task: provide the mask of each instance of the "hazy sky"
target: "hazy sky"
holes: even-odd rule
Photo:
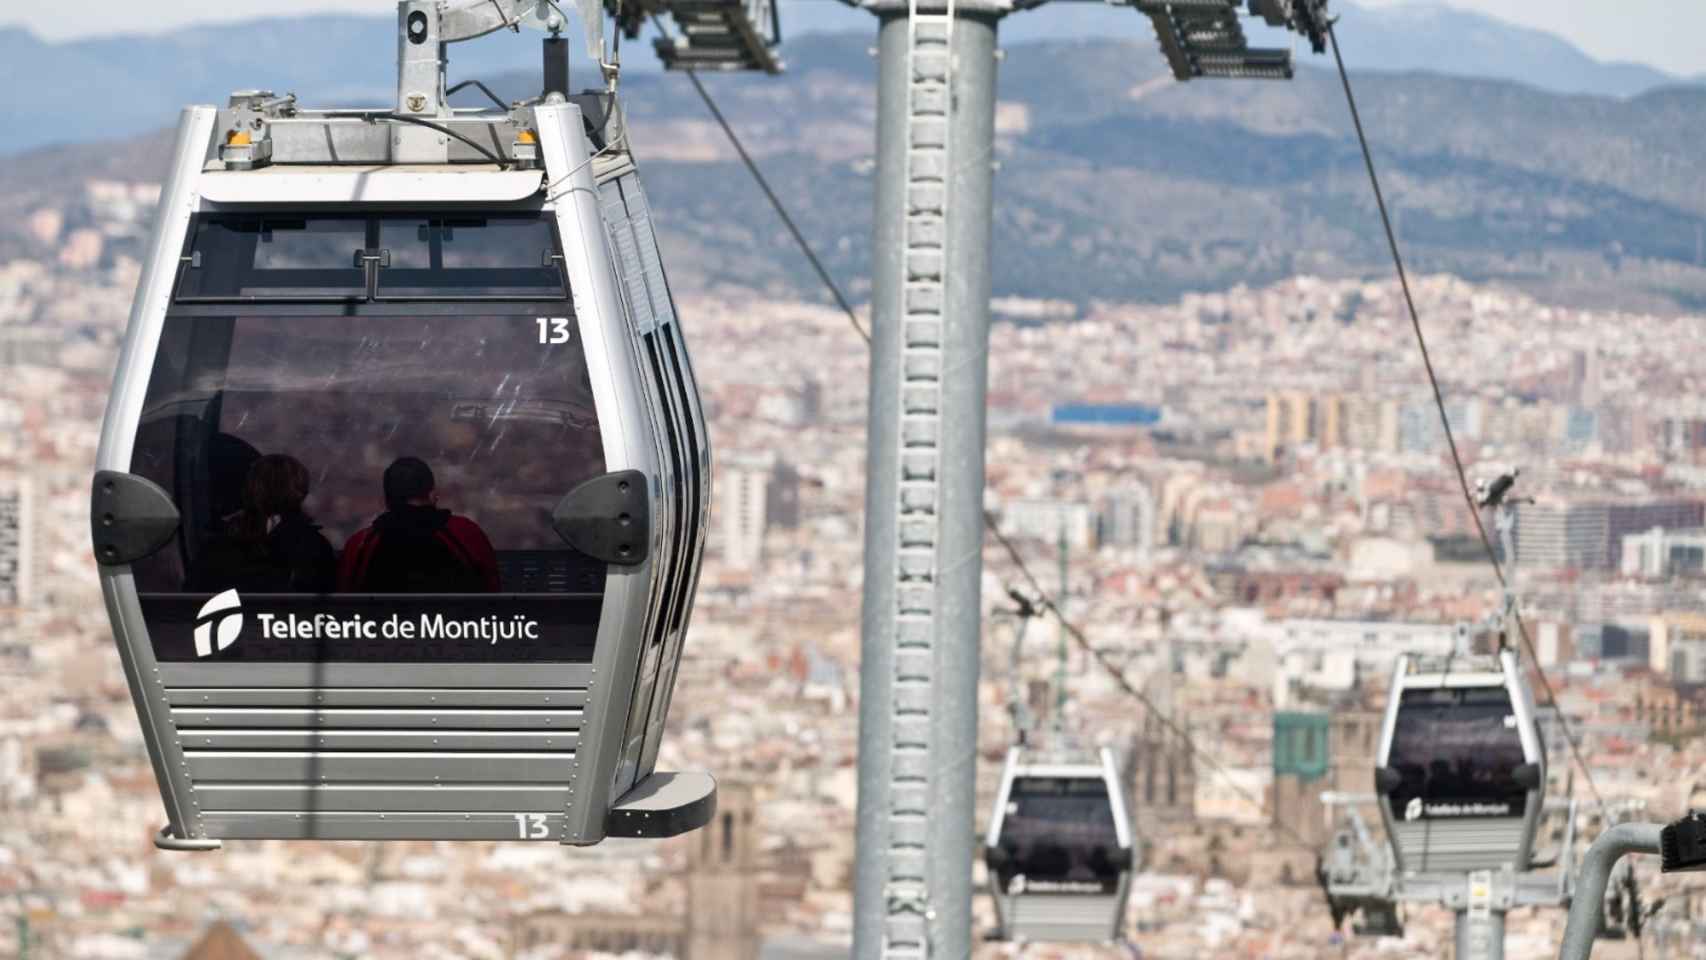
[[[1451,5],[1477,11],[1515,23],[1555,32],[1598,59],[1640,62],[1683,75],[1706,73],[1706,3],[1701,0],[1444,0]],[[392,0],[103,0],[52,3],[8,0],[9,9],[0,13],[0,25],[24,25],[46,38],[57,40],[105,33],[170,29],[188,23],[329,11],[381,14],[396,10]],[[1410,0],[1360,0],[1364,5],[1383,6]],[[830,2],[834,0],[783,0],[784,6],[799,2]]]

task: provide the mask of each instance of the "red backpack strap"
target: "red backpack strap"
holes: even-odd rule
[[[371,527],[366,529],[365,534],[357,548],[357,555],[350,580],[349,589],[359,591],[364,589],[367,575],[379,542],[379,535],[377,530]]]
[[[439,529],[434,533],[435,538],[446,546],[470,574],[478,575],[480,571],[477,564],[465,545],[460,542],[448,529]]]

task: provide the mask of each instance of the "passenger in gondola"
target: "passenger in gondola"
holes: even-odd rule
[[[422,459],[405,456],[394,461],[384,472],[382,484],[387,510],[346,542],[339,564],[338,581],[340,590],[364,593],[463,593],[496,592],[500,587],[495,551],[485,532],[473,521],[440,507],[433,472]]]
[[[223,528],[201,548],[187,576],[186,590],[213,592],[231,588],[256,593],[327,593],[335,584],[336,558],[332,546],[303,506],[310,489],[309,472],[299,460],[285,454],[270,454],[254,460],[241,484],[240,509],[223,519]]]

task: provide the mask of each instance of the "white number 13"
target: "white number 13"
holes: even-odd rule
[[[518,814],[512,815],[517,822],[519,839],[545,839],[550,836],[545,814],[534,813]]]
[[[569,319],[565,317],[540,317],[535,320],[539,328],[539,344],[563,344],[570,341]]]

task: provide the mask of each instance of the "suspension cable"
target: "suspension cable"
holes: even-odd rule
[[[1033,593],[1039,598],[1037,605],[1050,613],[1075,643],[1106,671],[1123,693],[1134,699],[1174,735],[1193,757],[1201,760],[1220,781],[1259,811],[1265,809],[1264,800],[1232,778],[1230,770],[1199,744],[1125,675],[1123,669],[1093,645],[1079,628],[1066,618],[1012,543],[1000,530],[992,514],[984,511],[984,525],[1004,549]],[[686,69],[686,74],[779,217],[787,227],[828,291],[848,318],[855,331],[868,345],[872,339],[844,295],[802,234],[781,200],[772,189],[693,69]],[[1309,842],[1288,823],[1276,823],[1277,827],[1298,847],[1316,852],[1318,845]]]
[[[698,76],[696,70],[689,68],[684,71],[697,92],[752,176],[835,301],[864,341],[869,344],[871,339],[851,305],[832,278],[826,267],[811,246],[742,143]],[[664,29],[654,14],[653,20],[660,32]]]
[[[1077,646],[1103,669],[1125,695],[1135,700],[1188,750],[1193,757],[1201,760],[1222,783],[1259,811],[1265,809],[1264,801],[1233,778],[1229,769],[1198,743],[1170,716],[1125,675],[1124,670],[1103,651],[1094,646],[1080,628],[1066,618],[1054,600],[1046,591],[1010,538],[1000,530],[992,513],[984,511],[985,526],[1016,567],[1029,589],[1039,598],[1037,605],[1048,612]],[[1309,842],[1289,824],[1275,821],[1275,825],[1298,846],[1311,851],[1318,851],[1318,845]],[[1171,663],[1163,667],[1171,670]]]
[[[1328,21],[1327,32],[1387,241],[1396,270],[1416,341],[1432,391],[1459,486],[1496,579],[1502,589],[1508,593],[1510,589],[1506,574],[1481,518],[1479,508],[1468,484],[1466,469],[1453,433],[1440,385],[1415,304],[1400,251],[1336,35],[1333,21]],[[1597,804],[1603,812],[1605,803],[1549,679],[1542,668],[1531,637],[1519,610],[1513,603],[1511,613],[1516,623],[1521,641],[1552,706],[1575,763],[1580,767]]]

